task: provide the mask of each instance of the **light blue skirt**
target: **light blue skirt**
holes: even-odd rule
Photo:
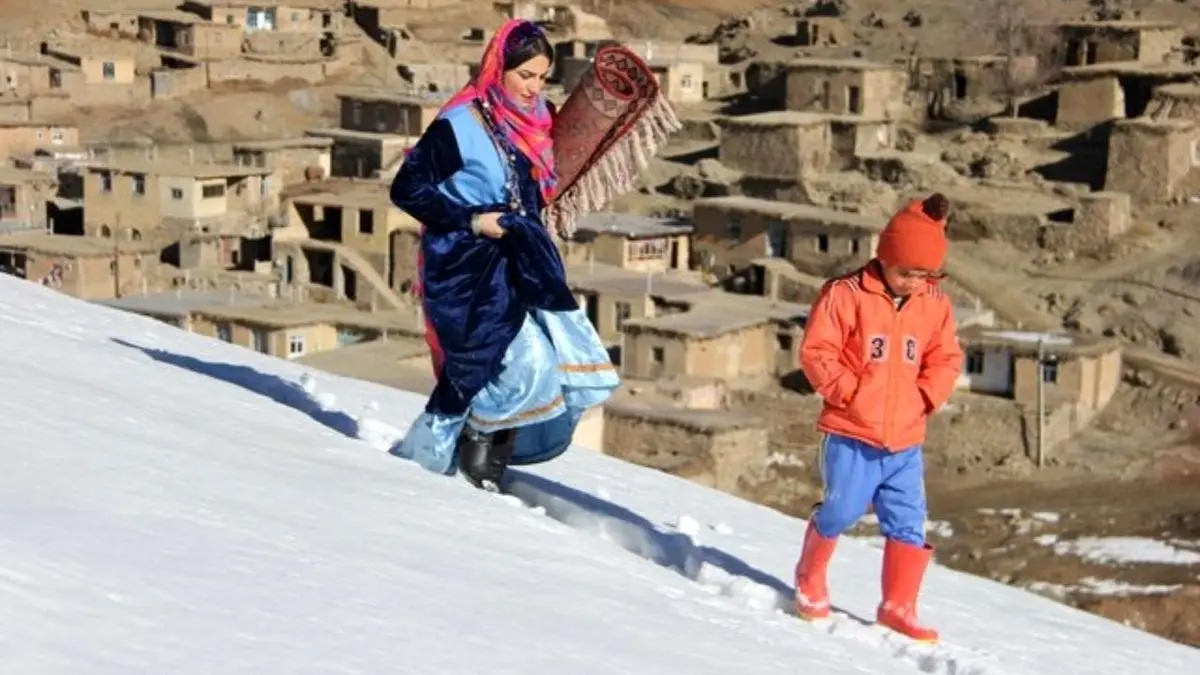
[[[519,332],[504,354],[502,372],[473,398],[467,412],[457,416],[423,413],[415,420],[405,437],[393,450],[393,454],[412,460],[434,473],[451,474],[457,472],[456,453],[457,441],[465,423],[482,432],[517,429],[511,465],[528,465],[552,460],[566,451],[579,421],[586,410],[607,400],[620,384],[619,377],[598,335],[582,309],[568,312],[550,312],[535,310],[527,316]]]

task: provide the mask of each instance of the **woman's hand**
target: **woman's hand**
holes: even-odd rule
[[[484,213],[477,216],[476,230],[479,235],[494,239],[499,239],[506,233],[499,223],[500,213]]]

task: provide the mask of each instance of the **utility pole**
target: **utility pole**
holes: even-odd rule
[[[1038,468],[1042,468],[1044,464],[1044,444],[1045,426],[1044,422],[1045,404],[1045,355],[1043,338],[1039,337],[1037,344],[1037,367],[1036,371],[1037,383],[1037,426],[1036,459]]]

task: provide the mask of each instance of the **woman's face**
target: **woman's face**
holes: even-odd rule
[[[547,57],[539,55],[504,73],[502,85],[507,95],[523,107],[529,107],[533,105],[545,84],[550,73],[551,63]]]

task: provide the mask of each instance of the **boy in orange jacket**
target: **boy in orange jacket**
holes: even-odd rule
[[[922,452],[927,416],[947,402],[962,369],[963,353],[958,343],[951,302],[937,284],[948,246],[945,230],[950,202],[938,193],[923,201],[913,201],[891,219],[879,238],[876,257],[860,270],[827,283],[813,306],[800,349],[801,365],[811,385],[825,400],[817,425],[824,434],[819,457],[824,487],[823,499],[809,523],[796,573],[796,609],[801,618],[820,619],[831,613],[825,574],[839,535],[862,517],[873,503],[885,541],[882,577],[882,601],[877,612],[878,623],[919,641],[936,641],[938,632],[917,622],[918,593],[933,552],[924,537],[926,513]]]

